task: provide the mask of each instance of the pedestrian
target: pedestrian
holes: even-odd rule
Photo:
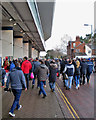
[[[60,66],[61,67],[59,59],[57,59],[56,62],[58,70],[57,74],[58,72],[57,77],[61,76],[60,75],[60,68],[61,70]]]
[[[64,70],[63,73],[66,73],[68,77],[68,80],[65,80],[66,88],[66,90],[70,90],[72,85],[72,83],[74,72],[74,65],[72,64],[72,60],[69,60],[69,63],[66,65]]]
[[[65,84],[65,78],[63,72],[65,68],[66,63],[67,65],[67,60],[63,58],[61,62],[60,73],[62,74],[63,78],[64,87],[66,87]]]
[[[80,85],[79,86],[80,81],[79,83],[80,77],[80,68],[81,70],[80,62],[77,60],[76,62],[75,73],[74,73],[76,85],[76,89],[79,89]]]
[[[22,86],[24,86],[26,92],[27,89],[24,75],[22,71],[23,70],[19,70],[15,68],[14,67],[10,73],[9,73],[6,85],[6,88],[9,89],[9,83],[11,83],[11,87],[14,97],[14,101],[10,111],[9,110],[9,115],[13,117],[15,117],[14,110],[16,107],[18,111],[19,110],[22,108],[22,105],[19,104],[19,102],[22,90]],[[16,63],[16,67],[20,67],[18,66],[17,65],[19,64],[17,64]]]
[[[94,66],[92,60],[91,62],[90,57],[87,61],[87,66],[88,64],[87,71],[87,77],[86,75],[87,79],[87,83],[90,83],[90,77],[92,73],[93,69]]]
[[[32,71],[34,75],[33,81],[32,84],[32,90],[34,88],[36,76],[35,71],[40,64],[38,57],[37,57],[33,63],[32,70]],[[39,88],[40,87],[39,80],[37,80],[37,88]]]
[[[40,60],[40,62],[41,64],[36,68],[35,73],[37,76],[38,80],[40,84],[39,96],[40,94],[41,96],[41,92],[43,94],[43,98],[45,98],[47,95],[45,91],[43,85],[44,87],[45,82],[47,79],[48,72],[48,68],[45,64],[43,60]]]
[[[25,76],[27,84],[27,90],[29,87],[29,72],[32,68],[32,67],[31,63],[27,60],[29,58],[25,57],[24,58],[23,57],[24,61],[22,64],[21,68]]]
[[[49,85],[52,92],[56,91],[55,90],[55,84],[57,77],[58,68],[57,65],[53,59],[50,63],[49,72]]]
[[[83,84],[84,86],[86,77],[87,73],[87,70],[88,66],[84,59],[82,59],[81,66],[81,84]],[[82,80],[82,78],[83,78],[83,79]]]
[[[12,61],[10,64],[9,72],[10,71],[15,67],[15,66],[14,62]]]
[[[4,88],[5,83],[4,79],[6,75],[6,71],[4,70],[3,65],[1,69],[2,77],[2,86],[0,87]]]
[[[4,63],[4,65],[3,65],[6,72],[9,72],[9,68],[10,64],[8,60],[8,57],[6,57]]]

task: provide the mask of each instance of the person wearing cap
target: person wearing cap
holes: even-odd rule
[[[93,63],[90,58],[88,58],[87,63],[88,66],[87,71],[87,76],[86,74],[87,79],[87,83],[90,83],[90,77],[92,73],[94,65],[93,64]]]

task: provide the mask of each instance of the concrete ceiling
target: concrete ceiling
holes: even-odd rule
[[[14,31],[16,32],[20,32],[22,29],[26,34],[23,36],[25,37],[29,36],[31,39],[31,43],[33,40],[35,44],[35,48],[39,50],[40,51],[44,51],[45,49],[45,45],[43,41],[43,44],[39,34],[34,20],[31,12],[27,2],[2,2],[2,7],[3,7],[2,11],[2,15],[3,25],[9,24],[7,25],[14,25],[12,24],[17,23],[16,27],[15,25],[14,27]],[[50,38],[51,34],[52,26],[53,15],[54,7],[54,2],[49,2],[51,3],[45,2],[39,2],[38,4],[37,2],[38,10],[42,26],[42,27],[44,34],[44,40],[48,40],[46,39]],[[12,18],[13,19],[10,23],[9,18]]]

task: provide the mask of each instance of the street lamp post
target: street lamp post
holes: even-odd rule
[[[86,26],[91,26],[91,51],[92,49],[92,36],[93,32],[92,31],[93,29],[92,25],[86,24],[83,25]],[[92,52],[91,55],[92,57]]]

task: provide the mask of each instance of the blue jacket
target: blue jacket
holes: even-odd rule
[[[88,73],[92,73],[93,69],[93,65],[94,67],[93,62],[89,61],[87,63],[88,66],[87,71]]]
[[[24,75],[22,71],[23,70],[19,70],[15,68],[14,67],[10,73],[9,73],[6,85],[6,88],[9,88],[9,84],[11,81],[11,88],[14,89],[22,89],[22,85],[23,86],[26,88],[25,76]]]
[[[8,71],[11,71],[15,66],[16,65],[12,62],[10,65],[10,70]]]

